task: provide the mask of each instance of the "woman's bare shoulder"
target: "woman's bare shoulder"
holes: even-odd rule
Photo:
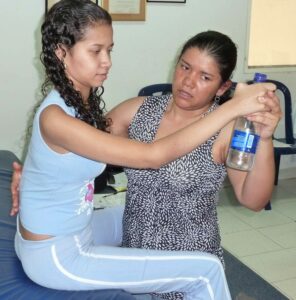
[[[125,136],[127,136],[127,130],[134,116],[143,102],[145,98],[146,97],[135,97],[126,100],[119,104],[110,111],[106,116],[111,119],[111,124],[110,129],[111,133],[118,135]]]

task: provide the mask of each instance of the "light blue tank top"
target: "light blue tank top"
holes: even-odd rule
[[[26,229],[34,233],[58,236],[76,232],[82,230],[90,221],[93,209],[94,178],[103,172],[106,165],[80,156],[73,153],[60,154],[50,149],[43,139],[40,131],[39,122],[40,113],[48,106],[53,104],[59,106],[69,115],[75,117],[75,113],[74,108],[67,106],[57,91],[53,89],[45,99],[34,116],[32,135],[22,174],[20,189],[20,218],[23,225]]]

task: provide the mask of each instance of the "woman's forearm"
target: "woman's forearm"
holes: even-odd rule
[[[270,201],[273,189],[275,172],[274,156],[272,138],[260,141],[257,151],[254,164],[252,171],[247,174],[243,187],[242,192],[241,203],[245,206],[251,209],[256,211],[260,210],[265,207],[268,201]]]
[[[228,104],[224,104],[203,118],[190,124],[186,127],[164,138],[158,140],[151,145],[151,152],[149,156],[153,160],[149,163],[157,168],[191,151],[203,143],[231,121],[238,116],[230,103]],[[154,161],[157,156],[158,158],[158,162]]]

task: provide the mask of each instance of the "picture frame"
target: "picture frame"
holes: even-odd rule
[[[154,3],[186,3],[186,0],[147,0],[148,3],[151,3],[149,2]]]
[[[113,21],[145,21],[146,17],[146,0],[101,0],[101,6],[109,12],[111,16]]]
[[[61,0],[45,0],[45,13],[47,13],[52,6],[56,3],[60,1]],[[98,0],[90,0],[96,4],[98,4]]]

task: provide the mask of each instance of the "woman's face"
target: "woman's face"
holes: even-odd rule
[[[63,60],[65,64],[66,70],[65,70],[68,77],[73,82],[75,89],[81,92],[83,96],[87,96],[91,88],[101,86],[106,79],[112,64],[110,55],[113,45],[113,33],[112,26],[104,24],[96,24],[90,27],[86,30],[84,38],[78,42],[70,49],[66,49],[66,55]]]
[[[174,103],[179,107],[186,110],[192,110],[207,109],[211,104],[215,95],[220,96],[225,92],[227,88],[225,84],[222,84],[219,67],[214,58],[209,55],[206,51],[202,51],[197,48],[188,48],[181,57],[176,67],[173,82],[173,93]]]

